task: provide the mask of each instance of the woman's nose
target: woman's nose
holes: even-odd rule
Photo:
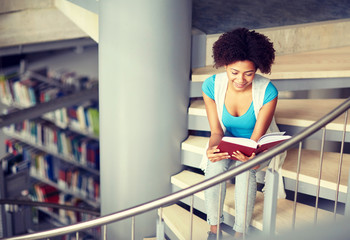
[[[244,78],[243,75],[238,75],[237,77],[237,81],[240,82],[244,82]]]

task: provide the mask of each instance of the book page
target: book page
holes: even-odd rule
[[[291,138],[291,136],[285,135],[274,135],[276,136],[271,136],[264,138],[260,140],[259,141],[259,145],[263,145],[269,143],[285,140]]]
[[[257,147],[257,143],[254,140],[246,138],[230,137],[224,137],[223,136],[222,141],[224,141],[236,144],[245,146],[253,148],[255,148]]]
[[[260,138],[257,142],[260,144],[267,143],[265,142],[270,142],[277,139],[285,134],[285,132],[271,132],[273,133],[269,133],[262,136]]]

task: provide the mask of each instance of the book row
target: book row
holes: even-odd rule
[[[54,111],[44,114],[45,119],[47,119],[59,126],[63,128],[67,128],[71,129],[75,131],[81,132],[84,134],[89,134],[97,138],[98,138],[99,134],[99,114],[98,103],[95,101],[89,101],[85,103],[80,105],[74,105],[69,107],[58,109]]]
[[[79,208],[83,208],[87,207],[85,203],[79,199],[70,195],[61,192],[53,186],[38,182],[40,183],[35,183],[29,191],[29,196],[33,201],[37,201],[65,205],[74,206]],[[73,211],[63,209],[51,208],[46,208],[46,210],[51,216],[55,216],[60,222],[66,225],[68,224],[72,224],[83,221],[87,221],[96,218],[93,215],[85,213],[81,213]]]
[[[97,206],[100,198],[100,187],[98,178],[76,167],[61,161],[55,157],[51,155],[24,144],[18,140],[12,139],[6,139],[6,148],[7,152],[13,154],[14,156],[21,155],[21,158],[13,158],[13,162],[9,162],[6,171],[10,173],[15,173],[29,169],[30,175],[36,178],[49,183],[55,187],[60,189],[63,191],[72,195],[78,196],[82,199],[87,200]]]
[[[30,107],[42,102],[46,102],[64,95],[65,91],[55,86],[50,85],[46,82],[42,82],[34,79],[21,77],[16,73],[8,76],[0,75],[0,98],[3,103],[9,106],[13,106],[23,108]],[[46,113],[44,116],[51,121],[53,121],[58,126],[66,128],[68,127],[97,137],[99,136],[99,110],[97,101],[88,101],[80,105],[76,105]],[[69,77],[60,77],[61,81],[55,81],[58,82],[62,82],[63,86],[68,83],[73,84]]]
[[[83,135],[70,131],[64,130],[47,121],[41,120],[24,120],[23,122],[12,124],[4,128],[5,132],[10,135],[14,135],[27,142],[33,145],[36,145],[43,148],[49,152],[60,156],[71,161],[95,170],[99,169],[100,162],[99,141],[86,137]]]
[[[44,68],[35,71],[20,75],[17,71],[0,75],[0,95],[3,102],[10,105],[15,104],[26,107],[32,106],[42,102],[46,102],[72,92],[88,88],[98,83],[97,79],[91,79],[84,76],[80,76],[73,72],[64,70],[54,71]]]

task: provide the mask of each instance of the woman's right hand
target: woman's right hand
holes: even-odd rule
[[[221,153],[217,146],[212,146],[214,147],[209,147],[206,152],[207,154],[208,159],[212,162],[216,162],[222,160],[230,158],[230,156],[227,152]]]

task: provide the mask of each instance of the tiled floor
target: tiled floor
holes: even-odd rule
[[[249,0],[193,0],[193,26],[208,34],[221,33],[239,27],[244,27],[254,29],[289,25],[314,22],[348,18],[350,18],[350,0]]]

